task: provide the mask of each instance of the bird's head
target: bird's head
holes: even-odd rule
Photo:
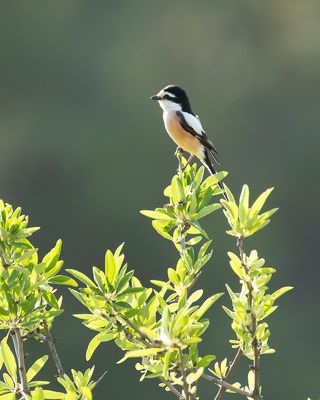
[[[151,100],[155,100],[159,102],[160,107],[165,111],[184,111],[193,114],[191,108],[189,100],[187,95],[185,91],[180,87],[176,85],[169,85],[164,88],[160,90],[158,94],[150,97]]]

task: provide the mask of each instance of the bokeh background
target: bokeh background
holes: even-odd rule
[[[163,205],[162,191],[175,171],[174,146],[164,131],[159,107],[147,99],[167,83],[176,83],[186,88],[191,98],[194,111],[199,114],[207,131],[222,155],[222,168],[229,171],[228,184],[237,195],[243,183],[249,183],[253,197],[269,186],[277,187],[267,205],[281,208],[268,227],[247,242],[247,249],[257,247],[270,265],[279,268],[271,289],[290,284],[296,289],[281,299],[278,312],[270,316],[271,344],[279,351],[262,359],[262,384],[266,399],[319,397],[319,269],[317,252],[319,244],[320,48],[320,0],[216,1],[94,1],[55,1],[1,2],[0,25],[0,133],[0,195],[5,201],[21,206],[31,217],[31,224],[43,228],[35,237],[36,244],[46,253],[60,237],[64,240],[63,255],[66,266],[88,272],[92,265],[102,266],[106,247],[113,249],[124,240],[127,260],[146,285],[149,279],[164,279],[166,268],[175,264],[177,255],[172,245],[153,231],[149,220],[139,215],[139,210]],[[90,363],[85,363],[84,354],[92,333],[71,317],[72,313],[82,312],[83,308],[65,292],[65,313],[57,321],[54,331],[65,368],[83,369],[94,362],[97,376],[105,370],[110,371],[96,391],[97,399],[116,398],[162,399],[171,397],[157,388],[156,382],[137,383],[139,375],[133,368],[134,361],[115,366],[122,353],[111,343],[100,347]],[[237,283],[228,266],[226,252],[235,246],[234,240],[225,234],[226,224],[222,213],[216,213],[204,223],[214,241],[214,256],[199,283],[208,294],[223,290],[226,280],[236,289]],[[232,336],[230,321],[218,305],[210,313],[213,322],[206,334],[202,352],[215,353],[219,359],[232,355],[227,342]],[[203,398],[212,398],[216,388],[204,383]],[[36,346],[29,351],[45,352]],[[220,304],[229,302],[226,295]]]

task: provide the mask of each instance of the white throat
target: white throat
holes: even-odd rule
[[[172,101],[165,99],[158,101],[158,102],[160,106],[163,110],[164,114],[165,113],[172,111],[182,111],[181,105]]]

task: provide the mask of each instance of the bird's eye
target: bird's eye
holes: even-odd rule
[[[175,98],[175,96],[173,95],[165,94],[163,97],[163,99],[172,100],[176,99]]]

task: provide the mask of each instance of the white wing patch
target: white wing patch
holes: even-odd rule
[[[181,112],[187,124],[196,132],[200,135],[202,135],[203,130],[204,131],[201,124],[200,119],[193,115],[189,113],[185,112]]]

